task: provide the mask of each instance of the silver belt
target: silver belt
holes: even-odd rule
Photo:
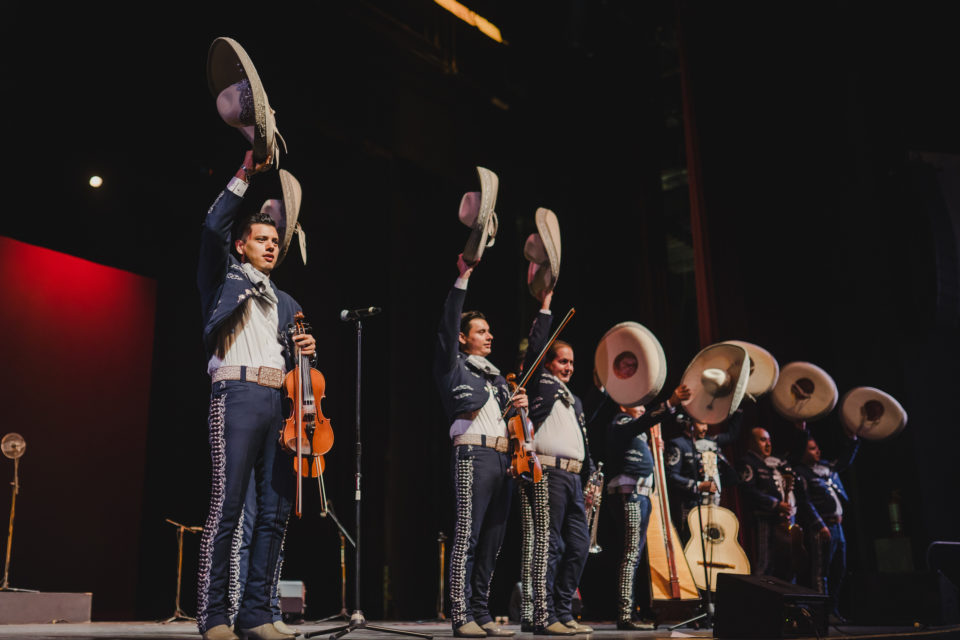
[[[509,438],[496,436],[488,436],[480,434],[462,434],[453,439],[453,446],[466,445],[474,445],[492,448],[501,453],[506,453],[509,448]]]
[[[229,365],[218,368],[212,375],[212,383],[227,380],[237,380],[256,383],[263,386],[279,389],[283,384],[283,373],[281,369],[269,367],[251,367],[235,365]]]
[[[547,467],[557,468],[568,471],[572,473],[579,473],[582,468],[582,461],[556,457],[543,454],[538,454],[538,458],[542,466]]]
[[[636,493],[639,495],[649,496],[653,493],[653,488],[648,486],[626,485],[621,485],[614,487],[608,487],[607,492],[611,494],[618,493],[629,494]]]

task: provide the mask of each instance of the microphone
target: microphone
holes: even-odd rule
[[[372,306],[366,308],[351,310],[347,310],[345,309],[341,311],[340,316],[341,321],[347,321],[354,320],[375,315],[381,312],[381,308]]]

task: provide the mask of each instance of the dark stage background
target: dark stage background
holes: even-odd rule
[[[213,38],[226,34],[242,42],[257,65],[291,152],[280,161],[304,186],[301,220],[309,238],[307,266],[292,252],[274,279],[301,302],[318,338],[327,389],[322,409],[332,420],[338,442],[328,456],[328,487],[341,520],[352,524],[355,334],[337,318],[341,309],[377,305],[385,311],[365,324],[363,360],[364,515],[361,607],[369,618],[433,618],[438,584],[438,531],[452,536],[448,438],[430,369],[437,318],[468,231],[455,220],[460,195],[477,187],[476,164],[498,172],[500,233],[471,280],[468,305],[488,312],[496,339],[494,361],[509,371],[536,307],[526,290],[522,246],[539,205],[555,210],[563,231],[563,268],[554,303],[557,313],[578,309],[565,335],[578,351],[574,388],[602,418],[608,412],[591,391],[592,350],[607,328],[626,319],[642,322],[661,339],[669,361],[668,391],[700,347],[713,340],[746,339],[769,349],[780,361],[811,360],[833,374],[841,393],[857,385],[877,386],[900,399],[911,419],[904,434],[864,446],[846,480],[854,498],[847,519],[851,586],[889,569],[924,571],[927,544],[960,536],[952,470],[959,441],[954,414],[960,297],[957,241],[959,128],[955,65],[960,48],[944,12],[911,2],[885,8],[845,1],[789,8],[698,2],[475,2],[468,5],[500,27],[508,44],[499,45],[426,0],[388,2],[278,3],[248,12],[231,5],[119,9],[107,16],[73,4],[52,15],[37,3],[14,3],[0,26],[7,92],[7,208],[0,234],[153,279],[157,293],[153,353],[126,349],[112,374],[122,380],[130,362],[152,363],[143,467],[130,476],[117,469],[106,482],[140,490],[141,512],[90,491],[73,499],[82,511],[47,507],[44,525],[18,522],[17,539],[33,537],[42,525],[70,533],[54,543],[79,557],[108,535],[100,513],[121,516],[127,550],[81,571],[27,545],[14,545],[12,583],[45,590],[90,590],[90,571],[120,587],[94,591],[95,619],[160,619],[172,613],[176,571],[176,531],[164,518],[199,526],[206,516],[209,470],[206,421],[207,389],[195,279],[199,227],[206,209],[242,161],[245,142],[219,119],[205,83],[206,51]],[[339,543],[334,523],[317,517],[315,500],[288,532],[284,578],[306,582],[308,619],[340,612]],[[588,615],[609,616],[616,543],[608,515],[599,528],[605,552],[591,559],[581,587]],[[512,584],[518,579],[519,527],[511,526],[493,586],[494,612],[505,616]],[[891,538],[888,505],[901,500],[907,553],[877,553],[877,541]],[[763,400],[747,414],[782,443],[789,430]],[[184,606],[192,612],[198,536],[187,535]],[[275,174],[258,177],[246,198],[249,211],[280,192]],[[58,363],[73,368],[107,360],[68,345]],[[833,414],[814,426],[829,456],[840,427]],[[23,303],[10,281],[31,282],[26,272],[5,276],[5,309]],[[34,481],[58,488],[72,483],[69,472],[55,469]],[[5,347],[5,387],[22,363]],[[44,445],[31,441],[23,467],[38,464]],[[72,421],[72,432],[97,434],[95,420]],[[353,561],[348,549],[348,609],[353,610]],[[4,421],[4,431],[27,431],[23,417]],[[12,330],[2,340],[30,345],[30,337]],[[27,415],[12,395],[5,416]],[[68,315],[53,332],[68,334],[76,320]],[[99,191],[86,186],[94,172],[106,181]],[[595,451],[602,450],[600,425],[593,429]],[[110,317],[118,334],[134,330]],[[108,439],[117,456],[129,445]],[[706,278],[697,296],[695,269]]]

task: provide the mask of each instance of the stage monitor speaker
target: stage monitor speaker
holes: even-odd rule
[[[303,582],[294,580],[280,580],[278,583],[281,613],[286,614],[297,614],[302,616],[305,610],[305,594],[306,590]]]
[[[758,576],[721,573],[717,576],[714,629],[717,638],[780,638],[825,636],[827,631],[827,597],[813,590],[770,576]]]

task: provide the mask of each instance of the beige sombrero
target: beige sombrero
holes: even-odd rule
[[[898,401],[890,395],[876,388],[861,386],[852,389],[845,393],[839,404],[839,411],[842,423],[849,432],[870,440],[882,440],[894,435],[903,430],[907,423],[907,414]]]
[[[559,223],[554,212],[543,207],[536,209],[535,220],[538,232],[532,234],[528,237],[524,246],[524,256],[529,262],[527,278],[528,287],[534,298],[541,299],[544,293],[552,290],[555,286],[560,271],[561,245]]]
[[[264,202],[260,212],[269,214],[275,222],[281,241],[281,246],[276,262],[276,267],[283,261],[295,232],[298,236],[301,254],[304,265],[307,259],[305,234],[298,221],[302,192],[300,184],[288,171],[281,169],[278,173],[281,185],[282,199],[270,199]]]
[[[207,74],[209,89],[216,100],[218,112],[226,123],[238,129],[253,146],[253,158],[256,163],[262,163],[271,155],[274,167],[279,167],[279,151],[277,140],[283,145],[283,152],[287,151],[285,142],[276,127],[274,110],[270,106],[264,87],[250,57],[238,42],[228,37],[215,38],[209,49],[207,61]]]
[[[681,380],[691,391],[691,397],[682,403],[687,414],[696,421],[710,425],[722,422],[731,416],[739,406],[746,392],[750,375],[750,360],[747,350],[738,344],[720,343],[706,347],[697,354],[686,369]]]
[[[838,398],[837,386],[831,376],[821,368],[809,362],[791,362],[782,368],[777,382],[771,394],[771,403],[775,410],[787,419],[797,421],[813,421],[824,417],[836,406]]]
[[[459,212],[459,219],[465,225],[471,228],[471,232],[463,252],[463,260],[469,264],[476,264],[481,258],[485,248],[493,246],[498,227],[498,219],[494,210],[497,197],[499,182],[497,175],[485,167],[476,166],[481,186],[481,192],[466,192],[461,201]]]
[[[622,322],[609,329],[599,342],[594,359],[596,378],[600,385],[613,400],[622,406],[635,406],[647,403],[659,394],[666,379],[666,359],[661,345],[653,333],[641,324],[634,322]]]
[[[778,362],[769,351],[755,344],[737,340],[730,340],[724,342],[742,347],[747,351],[750,361],[749,377],[746,392],[755,399],[772,391],[778,380],[780,368]]]

